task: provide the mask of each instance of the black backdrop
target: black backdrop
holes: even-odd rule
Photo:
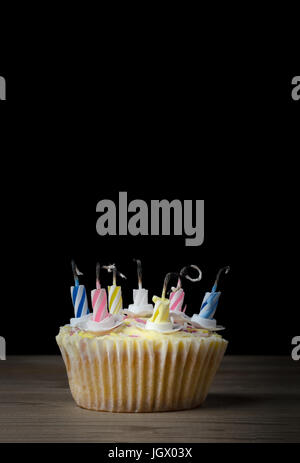
[[[4,228],[3,249],[13,249],[6,267],[9,302],[1,315],[1,335],[6,337],[7,354],[58,354],[55,337],[60,325],[67,323],[72,313],[70,286],[73,282],[69,261],[74,258],[84,275],[82,279],[88,291],[94,288],[95,262],[114,263],[129,277],[122,285],[125,304],[131,302],[132,289],[136,287],[136,270],[131,258],[143,259],[144,283],[151,295],[160,292],[165,274],[191,263],[198,264],[203,272],[203,281],[195,286],[185,281],[189,314],[198,311],[204,292],[210,288],[219,267],[230,264],[232,270],[222,285],[223,292],[217,315],[218,321],[226,326],[225,336],[230,342],[231,354],[290,354],[292,337],[299,334],[299,314],[296,297],[289,297],[289,291],[294,291],[296,282],[290,263],[296,260],[295,238],[296,173],[294,167],[300,103],[291,100],[291,79],[299,73],[283,55],[225,54],[221,51],[212,58],[203,57],[203,65],[184,54],[176,59],[154,56],[122,56],[106,57],[93,66],[83,54],[80,62],[56,57],[52,67],[44,62],[6,64],[0,72],[7,80],[7,102],[1,102],[2,142],[7,157],[2,176],[9,181],[2,192],[3,208],[8,218]],[[100,237],[96,232],[96,203],[102,199],[118,200],[118,191],[128,191],[128,200],[143,199],[149,203],[151,199],[198,199],[205,197],[205,243],[198,248],[186,247],[181,237]],[[102,283],[110,283],[109,275],[103,273]]]

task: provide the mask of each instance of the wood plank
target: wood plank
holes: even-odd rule
[[[63,362],[60,356],[16,356],[0,362],[0,442],[146,442],[150,443],[239,442],[300,442],[300,363],[284,357],[225,357],[223,364],[215,379],[209,397],[203,406],[195,410],[166,413],[142,414],[114,414],[84,410],[76,406],[70,394]]]

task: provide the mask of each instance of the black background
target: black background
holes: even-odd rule
[[[6,216],[3,227],[3,254],[9,249],[9,258],[5,265],[8,303],[1,316],[1,335],[7,339],[7,354],[59,354],[54,338],[60,326],[68,322],[73,313],[69,287],[73,283],[70,262],[73,257],[84,274],[82,281],[90,292],[95,286],[94,277],[95,262],[114,263],[129,277],[122,285],[125,305],[132,301],[132,289],[136,287],[136,270],[132,257],[143,259],[144,283],[151,295],[160,293],[164,275],[192,263],[199,265],[204,275],[201,283],[196,285],[185,282],[189,315],[198,311],[204,292],[210,288],[219,267],[230,264],[232,271],[222,283],[223,292],[217,315],[218,322],[226,326],[225,336],[230,342],[229,354],[291,354],[291,338],[299,334],[299,314],[296,290],[297,276],[293,267],[297,262],[296,247],[297,175],[295,166],[300,103],[291,100],[292,78],[300,72],[288,57],[285,49],[260,45],[246,50],[228,49],[220,42],[213,53],[182,48],[176,50],[127,48],[120,43],[113,54],[105,50],[60,50],[58,54],[15,60],[2,60],[0,72],[7,80],[7,102],[1,102],[2,146],[4,152],[2,209]],[[118,191],[128,191],[128,200],[143,199],[150,204],[150,199],[195,199],[205,197],[205,243],[199,248],[188,248],[181,237],[99,237],[96,232],[96,203],[102,199],[118,200]],[[102,284],[107,285],[112,279],[103,272]]]

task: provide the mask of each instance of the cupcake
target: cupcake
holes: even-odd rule
[[[195,327],[187,323],[175,323],[170,316],[170,301],[166,297],[166,287],[171,275],[166,276],[162,297],[153,296],[155,306],[151,318],[136,318],[124,316],[122,309],[117,314],[109,312],[105,303],[104,290],[100,288],[98,266],[97,288],[92,294],[93,314],[86,315],[75,324],[61,327],[56,339],[66,367],[71,393],[78,406],[92,410],[115,412],[157,412],[188,409],[200,406],[206,398],[211,384],[225,353],[228,343],[218,334],[213,331]]]

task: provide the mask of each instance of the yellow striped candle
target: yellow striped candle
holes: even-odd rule
[[[171,321],[170,318],[169,305],[170,301],[167,299],[163,299],[156,296],[153,296],[153,301],[155,304],[154,312],[152,318],[149,320],[153,323],[159,323],[157,324],[164,323],[168,323]]]
[[[108,291],[109,311],[110,313],[115,315],[119,313],[123,308],[123,304],[122,297],[121,287],[116,285],[116,279],[117,275],[121,277],[122,278],[126,279],[126,276],[121,273],[117,271],[115,264],[111,264],[113,265],[104,266],[102,267],[109,271],[107,272],[112,272],[113,274],[113,282],[112,286],[108,286]]]
[[[121,287],[119,286],[113,285],[108,287],[109,308],[109,312],[112,314],[118,314],[121,309],[123,308],[122,294]]]

